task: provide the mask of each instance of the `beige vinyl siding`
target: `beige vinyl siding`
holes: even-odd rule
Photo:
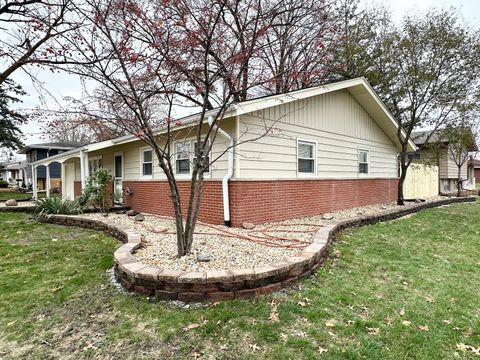
[[[101,155],[102,159],[103,167],[107,169],[109,174],[113,176],[114,158],[114,154],[118,152],[123,153],[124,169],[123,180],[166,180],[166,176],[158,165],[155,154],[153,154],[153,176],[141,176],[141,150],[149,147],[143,142],[139,140],[132,142],[87,153],[89,158]],[[227,155],[224,153],[227,148],[227,140],[219,134],[214,142],[210,158],[212,160],[220,156],[220,158],[212,165],[210,174],[205,176],[208,179],[221,179],[227,171]],[[183,141],[187,141],[191,142],[195,137],[195,131],[191,129],[185,129],[176,132],[172,139],[172,144]],[[234,119],[226,119],[220,123],[221,128],[234,137],[235,131],[235,124]],[[76,179],[80,180],[80,165],[76,166]],[[189,175],[178,176],[176,178],[183,179],[190,179]],[[166,140],[161,137],[159,139],[160,144]],[[172,154],[174,157],[174,145],[172,145]],[[172,161],[175,167],[175,157]]]
[[[451,154],[446,148],[439,160],[440,178],[444,178],[457,179],[458,177],[458,168],[454,160],[452,159]],[[467,170],[468,166],[468,162],[467,160],[463,166],[462,165],[461,172],[461,177],[465,180],[468,176]]]
[[[393,177],[397,177],[397,155],[398,151],[392,142],[363,108],[346,90],[342,90],[266,109],[252,114],[242,115],[240,119],[240,140],[244,141],[265,134],[266,129],[271,127],[271,131],[265,136],[253,142],[242,143],[238,150],[242,178],[297,178],[297,139],[316,142],[317,158],[317,176],[321,178]],[[358,174],[358,153],[360,149],[369,151],[369,175]]]

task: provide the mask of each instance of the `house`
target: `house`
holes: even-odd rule
[[[438,166],[439,178],[439,185],[440,193],[448,194],[456,191],[458,178],[458,168],[451,154],[448,142],[441,139],[441,131],[437,131],[432,134],[432,131],[420,131],[412,133],[411,138],[419,149],[411,156],[414,163],[425,163]],[[462,189],[469,190],[475,189],[475,176],[472,165],[470,167],[468,159],[461,168]],[[440,143],[444,146],[438,150],[434,151],[428,146],[433,143]],[[472,143],[468,151],[479,151],[472,134]]]
[[[256,223],[315,215],[336,210],[378,203],[392,202],[396,200],[398,180],[397,169],[397,155],[401,148],[396,136],[398,123],[363,77],[327,85],[247,101],[233,105],[228,109],[219,125],[221,129],[212,145],[211,159],[220,158],[210,166],[204,186],[200,220],[211,223],[238,226],[245,222]],[[173,215],[166,176],[156,164],[152,150],[136,137],[128,135],[119,138],[83,146],[33,163],[35,168],[56,162],[62,165],[62,194],[69,199],[79,196],[90,172],[99,167],[105,167],[113,177],[115,191],[123,194],[123,203],[140,211],[162,215]],[[195,145],[191,130],[199,119],[196,114],[180,120],[171,143],[177,177],[183,202],[187,197],[192,156],[190,151]],[[231,151],[227,151],[231,140],[240,143]],[[417,149],[411,140],[408,145],[409,152]],[[163,142],[163,130],[158,130],[159,141]],[[217,109],[206,113],[206,117],[214,115]]]
[[[0,179],[8,182],[14,185],[23,186],[21,185],[26,184],[26,168],[27,164],[26,161],[18,161],[16,162],[12,162],[0,164]]]
[[[474,177],[476,182],[480,182],[480,160],[472,158],[469,163],[470,167],[473,168],[474,173]]]
[[[18,151],[18,154],[22,154],[26,155],[26,179],[28,184],[36,184],[36,188],[41,191],[47,190],[47,179],[50,179],[50,189],[60,188],[61,172],[61,167],[59,163],[53,163],[47,167],[45,166],[37,166],[35,174],[32,173],[32,163],[44,159],[60,154],[63,152],[77,148],[83,144],[75,142],[49,142],[45,143],[28,145]],[[35,176],[36,181],[32,180]]]

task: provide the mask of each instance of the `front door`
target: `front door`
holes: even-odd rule
[[[122,188],[123,172],[123,154],[121,153],[116,153],[114,156],[114,184],[115,198],[115,202],[121,204],[123,203],[123,192]]]
[[[63,170],[64,170],[62,186],[63,195],[66,199],[73,200],[75,195],[74,192],[75,170],[75,164],[73,163],[64,163],[64,165]]]

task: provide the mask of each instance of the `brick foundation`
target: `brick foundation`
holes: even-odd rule
[[[260,223],[316,215],[337,210],[373,204],[392,202],[396,200],[398,179],[384,179],[320,180],[314,179],[255,181],[232,180],[229,184],[231,220],[232,226],[239,226],[244,222]],[[173,215],[173,208],[171,204],[169,187],[167,181],[123,181],[123,187],[132,190],[133,194],[124,196],[126,205],[143,212],[169,216]],[[200,216],[200,220],[214,224],[223,224],[223,205],[221,181],[205,181]],[[178,181],[182,204],[186,204],[188,199],[189,181]]]

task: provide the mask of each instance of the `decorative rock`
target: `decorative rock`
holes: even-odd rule
[[[134,216],[134,220],[137,221],[144,221],[145,219],[145,218],[142,214],[138,214]]]
[[[10,207],[16,206],[18,205],[17,201],[13,199],[10,199],[5,202],[5,206],[12,206]]]
[[[242,227],[245,229],[251,229],[255,228],[255,225],[252,223],[246,222],[242,224]]]
[[[212,261],[212,256],[207,254],[198,254],[197,257],[197,261],[200,262],[207,262]]]
[[[134,216],[140,213],[137,212],[139,211],[137,211],[133,209],[129,210],[126,212],[127,216]]]
[[[326,213],[322,215],[322,219],[326,220],[330,220],[334,219],[334,216],[328,213]]]

